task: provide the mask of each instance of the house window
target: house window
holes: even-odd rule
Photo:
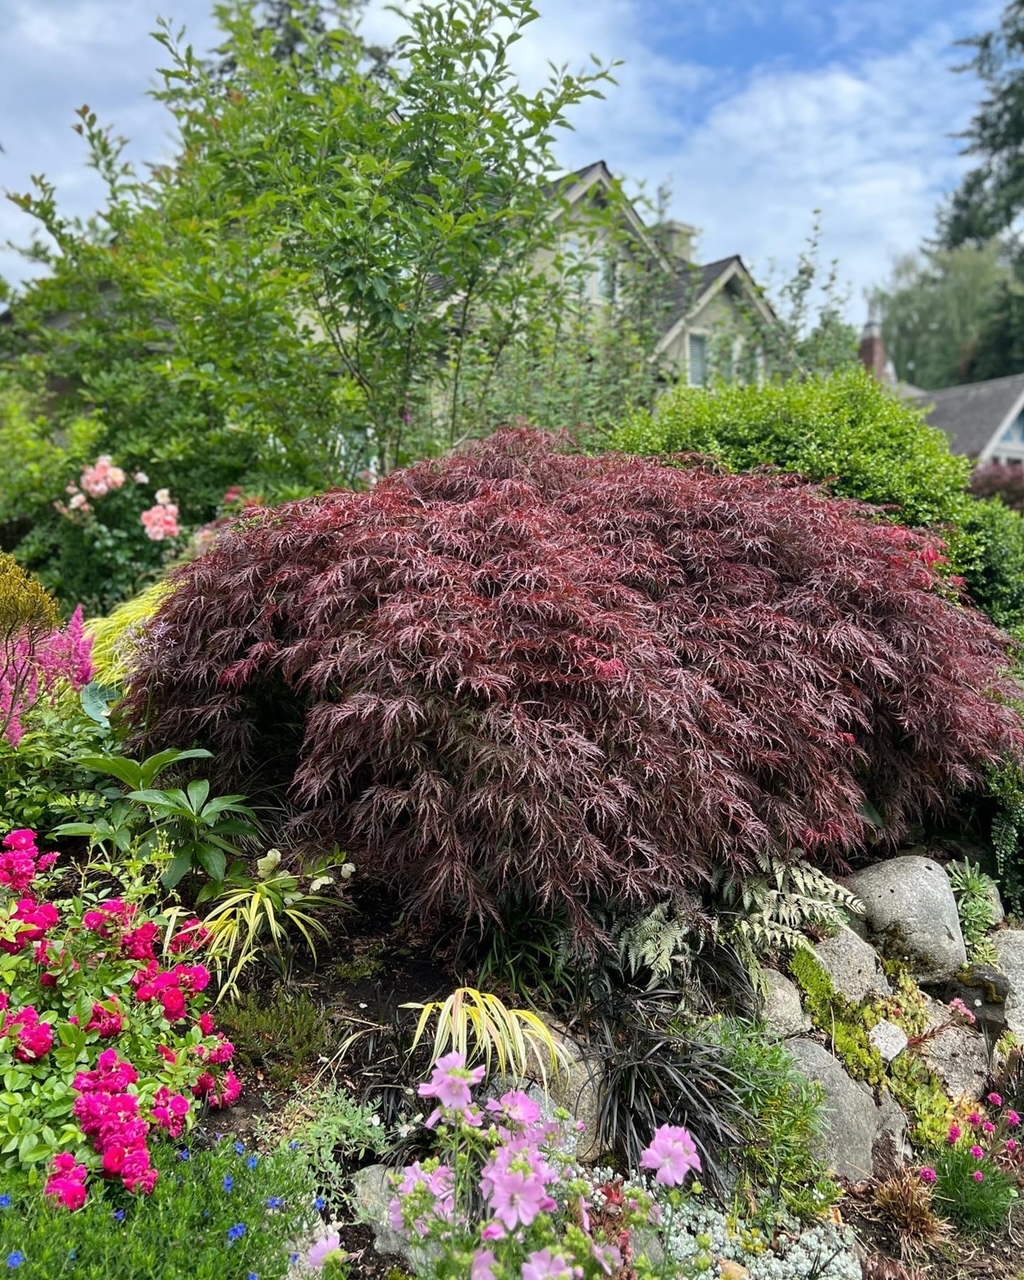
[[[707,339],[705,335],[689,334],[689,384],[695,386],[705,386],[707,374]]]
[[[1003,430],[998,439],[992,452],[992,461],[1007,463],[1024,460],[1024,412]]]

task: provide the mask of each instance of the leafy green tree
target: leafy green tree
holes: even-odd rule
[[[805,374],[826,375],[857,362],[857,330],[844,319],[848,299],[840,285],[837,260],[823,265],[820,252],[821,222],[816,211],[812,228],[792,275],[778,283],[771,280],[761,288],[761,296],[768,305],[769,315],[743,298],[737,300],[731,323],[724,325],[712,342],[710,369],[717,381],[755,383],[765,377],[784,380]]]
[[[16,324],[5,341],[19,384],[49,406],[53,444],[84,414],[96,425],[91,440],[128,470],[139,467],[173,488],[185,525],[208,520],[227,487],[239,483],[274,500],[348,483],[492,429],[497,419],[541,411],[554,383],[562,420],[612,412],[654,379],[640,354],[639,322],[618,305],[623,324],[600,323],[587,286],[596,261],[639,258],[633,244],[613,245],[617,191],[572,228],[584,254],[567,251],[551,146],[570,109],[611,80],[600,64],[578,76],[561,69],[534,95],[523,93],[509,67],[508,50],[538,14],[529,0],[441,0],[411,10],[390,62],[360,40],[356,7],[342,5],[329,23],[326,6],[303,0],[267,9],[240,0],[215,6],[224,37],[214,68],[165,25],[156,33],[167,59],[156,97],[166,105],[179,144],[175,161],[140,173],[124,160],[124,143],[83,107],[77,126],[107,190],[103,209],[91,220],[65,216],[48,179],[14,200],[36,221],[37,237],[27,252],[48,269],[15,299]],[[47,507],[26,512],[39,525],[32,550],[36,562],[60,551],[46,541]],[[639,265],[629,287],[641,298]]]
[[[979,245],[965,244],[953,249],[929,247],[897,259],[887,282],[874,292],[873,299],[881,317],[886,346],[901,379],[927,389],[937,389],[991,375],[980,362],[982,347],[1005,284],[1013,277],[1006,243],[997,238]]]
[[[979,157],[979,164],[968,173],[940,216],[941,237],[948,248],[968,243],[981,245],[1008,229],[1024,207],[1024,0],[1009,0],[995,29],[961,42],[973,52],[961,69],[978,75],[984,87],[984,97],[965,134],[968,154]]]

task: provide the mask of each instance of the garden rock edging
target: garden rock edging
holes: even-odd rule
[[[941,983],[951,979],[967,965],[967,954],[954,895],[946,870],[932,858],[911,854],[894,857],[856,873],[846,882],[865,908],[864,922],[869,942],[887,958],[906,961],[910,964],[916,981],[928,985]]]

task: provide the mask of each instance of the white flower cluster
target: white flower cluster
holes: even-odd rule
[[[747,1269],[750,1280],[861,1280],[862,1268],[853,1251],[851,1233],[828,1221],[804,1228],[795,1220],[786,1223],[788,1230],[780,1235],[774,1248],[752,1246],[757,1232],[740,1224],[730,1223],[724,1214],[712,1206],[695,1198],[687,1201],[677,1212],[671,1225],[669,1248],[672,1255],[681,1260],[699,1252],[696,1236],[705,1235],[712,1239],[710,1254],[715,1260],[732,1259]],[[715,1266],[710,1275],[720,1277],[720,1268]]]

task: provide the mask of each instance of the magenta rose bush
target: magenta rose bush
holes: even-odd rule
[[[121,896],[102,897],[86,884],[73,896],[57,897],[56,854],[39,852],[34,831],[18,829],[3,838],[0,863],[0,1170],[28,1170],[48,1165],[46,1190],[71,1210],[84,1204],[92,1177],[120,1180],[131,1193],[150,1193],[158,1177],[150,1156],[150,1145],[163,1137],[178,1138],[190,1127],[200,1106],[226,1107],[236,1100],[242,1087],[230,1064],[234,1051],[205,1007],[211,974],[199,958],[209,937],[199,920],[149,913],[143,903],[148,890],[140,883],[127,883]]]
[[[483,1079],[483,1068],[468,1069],[461,1054],[454,1052],[438,1060],[430,1080],[419,1087],[420,1095],[437,1103],[424,1125],[437,1131],[441,1155],[408,1165],[395,1179],[395,1196],[390,1207],[392,1226],[406,1238],[426,1276],[469,1276],[473,1280],[589,1280],[618,1275],[686,1277],[703,1273],[711,1266],[704,1241],[700,1252],[681,1262],[659,1248],[660,1264],[648,1258],[650,1240],[670,1232],[673,1214],[696,1184],[687,1185],[702,1165],[691,1135],[681,1126],[664,1126],[656,1132],[640,1163],[652,1175],[651,1190],[615,1177],[594,1176],[577,1166],[572,1149],[576,1129],[564,1119],[547,1119],[537,1101],[517,1089],[479,1105],[472,1100],[472,1089]],[[332,1242],[329,1238],[319,1246],[322,1253]]]

